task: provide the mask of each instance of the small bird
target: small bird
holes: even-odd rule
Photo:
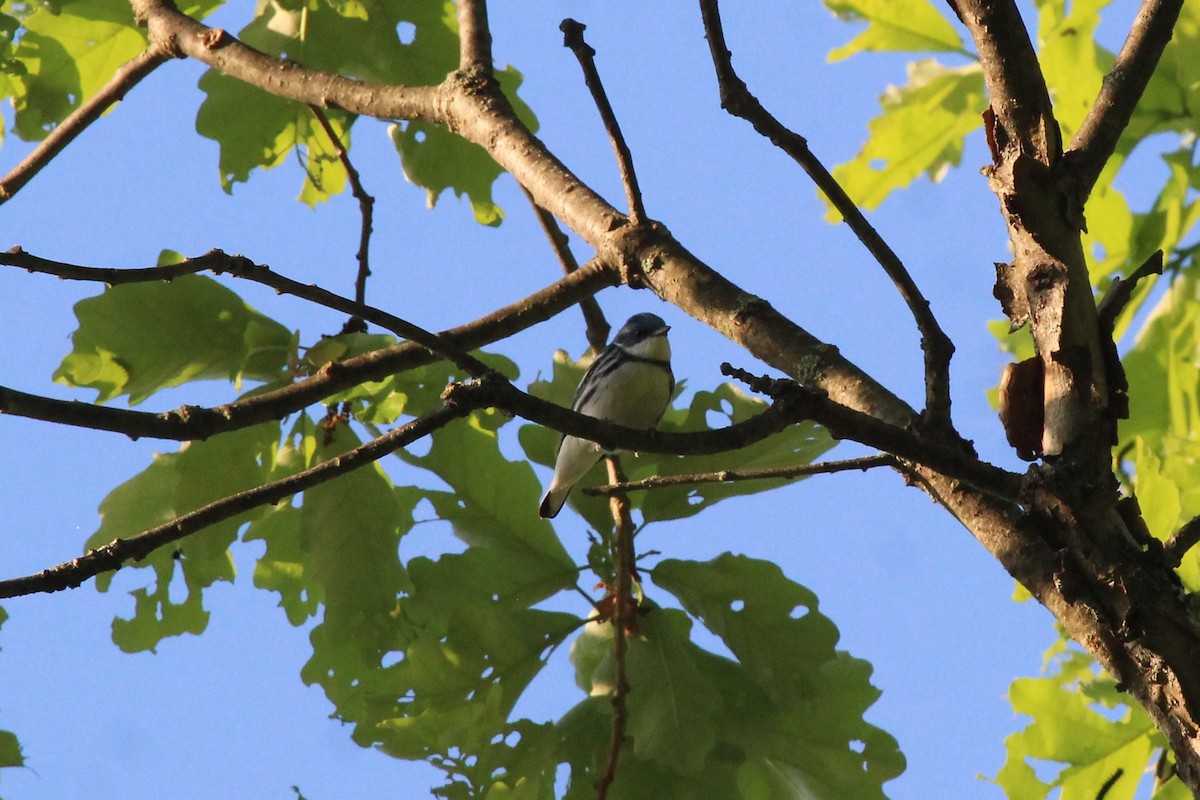
[[[670,346],[666,336],[669,328],[658,315],[641,312],[631,317],[619,331],[612,342],[592,362],[578,386],[571,408],[579,413],[634,428],[652,428],[657,425],[670,402],[674,389],[674,378],[670,364]],[[539,508],[540,517],[553,518],[558,514],[572,488],[606,453],[601,446],[588,440],[565,435],[560,441],[553,478]]]

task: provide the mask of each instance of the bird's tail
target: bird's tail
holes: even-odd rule
[[[571,485],[560,486],[553,482],[543,498],[539,507],[539,515],[543,518],[554,518],[558,514],[565,502],[571,490]]]

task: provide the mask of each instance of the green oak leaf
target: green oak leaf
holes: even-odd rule
[[[113,490],[100,504],[101,526],[87,541],[85,549],[100,547],[118,538],[127,539],[214,501],[267,482],[278,438],[278,427],[271,423],[217,435],[208,440],[185,443],[177,453],[157,455],[149,467]],[[132,618],[113,620],[113,641],[126,652],[153,650],[163,638],[187,633],[198,634],[206,628],[209,612],[203,608],[203,590],[217,581],[233,581],[235,568],[228,548],[236,540],[238,527],[262,511],[254,509],[212,526],[169,547],[160,548],[132,566],[153,571],[154,586],[134,590],[135,608]],[[187,593],[183,602],[172,598],[172,583],[181,579]],[[97,590],[107,591],[113,580],[112,572],[96,576]]]
[[[912,52],[947,51],[966,53],[961,40],[951,23],[927,0],[825,0],[825,5],[841,19],[848,22],[867,22],[867,28],[850,42],[831,51],[828,56],[828,61],[837,62],[863,51],[889,51]]]
[[[1043,678],[1022,678],[1013,682],[1009,692],[1014,711],[1032,719],[1029,725],[1006,739],[1007,759],[994,781],[1005,790],[1010,800],[1038,800],[1061,788],[1061,798],[1097,798],[1101,789],[1120,769],[1121,775],[1108,791],[1107,800],[1134,797],[1143,772],[1151,766],[1156,752],[1166,744],[1146,713],[1117,689],[1116,682],[1097,668],[1090,656],[1060,641],[1047,653],[1055,670]],[[1030,761],[1058,766],[1058,773],[1047,783],[1036,774]],[[1155,798],[1166,796],[1156,792]]]
[[[0,730],[0,768],[23,767],[25,764],[23,752],[18,738],[12,732]]]
[[[477,223],[497,227],[503,220],[503,211],[492,199],[492,185],[504,171],[483,148],[448,132],[442,127],[417,121],[411,121],[390,126],[389,134],[401,158],[406,177],[413,183],[427,189],[427,203],[432,209],[443,191],[453,190],[458,197],[468,195]],[[523,78],[514,68],[510,67],[497,74],[499,82],[523,123],[533,131],[537,129],[536,119],[530,109],[515,96]]]
[[[1123,361],[1129,383],[1130,417],[1120,422],[1119,433],[1123,442],[1140,436],[1151,448],[1157,448],[1164,437],[1170,435],[1181,441],[1191,438],[1200,423],[1200,367],[1194,357],[1200,345],[1200,305],[1196,301],[1199,282],[1191,271],[1176,278],[1166,293],[1158,300],[1138,335],[1135,344]]]
[[[626,665],[627,680],[634,689],[629,703],[628,733],[633,741],[633,751],[640,760],[655,762],[669,770],[685,774],[697,772],[715,748],[717,737],[716,712],[723,703],[722,695],[701,664],[696,661],[698,650],[690,641],[691,620],[681,611],[650,607],[647,614],[638,620],[638,635],[629,638]]]
[[[748,760],[756,780],[766,780],[767,774],[790,775],[789,781],[823,789],[833,797],[883,797],[881,785],[901,773],[905,763],[892,736],[862,720],[863,715],[880,693],[869,682],[871,668],[867,663],[835,649],[838,633],[832,622],[818,612],[816,597],[807,589],[787,579],[776,564],[727,553],[705,563],[666,559],[651,572],[654,584],[676,596],[686,610],[720,638],[737,659],[738,693],[726,688],[722,693],[731,708],[735,697],[742,698],[736,714],[721,723],[721,735],[761,761]]]
[[[159,390],[196,380],[211,379],[270,381],[281,379],[294,345],[292,334],[284,327],[249,307],[238,295],[209,278],[187,274],[172,281],[111,286],[101,295],[80,301],[74,308],[80,326],[72,336],[73,347],[54,374],[55,379],[68,385],[92,388],[99,392],[98,403],[126,393],[132,406]]]
[[[834,168],[833,175],[853,200],[864,208],[874,209],[893,191],[907,186],[924,173],[936,183],[962,159],[964,136],[981,126],[981,113],[986,106],[982,73],[978,65],[949,68],[929,59],[908,64],[908,83],[902,87],[890,86],[881,98],[882,114],[870,122],[868,141],[851,161]],[[831,209],[826,218],[834,222],[841,217]]]
[[[145,49],[146,34],[136,26],[129,4],[118,0],[71,0],[60,4],[42,5],[22,20],[24,29],[13,55],[22,67],[8,72],[16,115],[15,130],[21,138],[31,141],[42,139],[65,117],[106,83],[121,65]]]
[[[564,577],[575,572],[574,564],[549,522],[536,516],[541,489],[531,467],[524,461],[509,461],[500,451],[495,429],[508,420],[495,412],[475,412],[463,420],[438,430],[432,436],[432,447],[427,455],[418,457],[406,452],[400,456],[410,463],[432,472],[452,487],[452,493],[429,493],[439,518],[452,522],[456,536],[471,545],[513,549],[529,553],[560,570]]]

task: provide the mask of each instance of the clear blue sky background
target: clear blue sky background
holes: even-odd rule
[[[92,588],[5,602],[12,617],[0,633],[0,728],[16,731],[25,745],[29,769],[3,773],[0,794],[24,800],[76,797],[288,798],[295,784],[311,799],[424,797],[436,772],[354,746],[319,689],[304,687],[298,673],[308,655],[307,630],[289,626],[273,595],[255,590],[248,577],[262,545],[238,548],[239,581],[207,592],[211,623],[205,635],[164,641],[156,654],[123,655],[108,641],[111,618],[132,613],[131,592],[150,579],[137,570],[120,574],[107,595]],[[567,165],[618,206],[622,197],[609,146],[557,24],[567,15],[582,21],[635,158],[648,209],[697,255],[823,338],[916,406],[922,397],[918,336],[900,297],[846,228],[823,222],[824,207],[804,173],[742,123],[722,113],[695,3],[496,2],[492,9],[497,59],[525,73],[521,95],[539,115],[542,138]],[[882,696],[867,718],[897,736],[909,760],[908,773],[887,787],[894,799],[998,798],[1002,792],[976,776],[995,773],[1003,761],[1003,737],[1020,726],[1004,698],[1011,679],[1036,673],[1053,634],[1050,616],[1037,605],[1011,603],[1012,580],[960,525],[897,475],[880,472],[819,477],[765,495],[726,501],[692,521],[648,528],[644,542],[668,556],[706,559],[728,550],[779,561],[788,576],[814,590],[842,633],[841,647],[873,664]],[[0,247],[18,245],[45,257],[101,266],[149,266],[164,247],[195,256],[213,247],[239,252],[290,276],[351,294],[358,229],[357,203],[347,194],[314,212],[294,201],[302,171],[291,161],[226,195],[218,187],[216,145],[193,132],[201,65],[174,61],[163,67],[0,211]],[[552,282],[559,270],[514,181],[504,176],[495,191],[509,218],[498,230],[474,225],[469,207],[449,195],[426,211],[424,191],[406,183],[381,123],[363,119],[355,128],[353,156],[377,202],[370,301],[433,330],[462,323]],[[955,421],[987,459],[1020,470],[985,399],[1004,362],[984,322],[1001,315],[991,295],[994,261],[1008,258],[1003,225],[978,167],[987,159],[981,136],[968,143],[963,166],[937,187],[923,181],[870,216],[924,289],[958,349],[953,366]],[[815,3],[725,4],[727,35],[737,66],[753,91],[830,166],[853,156],[886,83],[904,83],[904,58],[867,56],[828,66],[824,54],[856,32]],[[98,524],[97,506],[108,490],[143,468],[160,444],[4,417],[0,573],[8,578],[74,557]],[[69,346],[73,303],[96,289],[11,271],[0,274],[0,329],[9,344],[0,383],[23,390],[90,399],[47,381]],[[711,331],[646,293],[614,288],[599,296],[611,322],[645,309],[662,314],[671,325],[677,374],[694,390],[717,385],[721,360],[763,368]],[[578,356],[585,347],[581,318],[574,310],[494,348],[517,360],[529,381],[548,369],[557,346]],[[338,329],[342,320],[257,287],[238,285],[251,304],[302,333],[305,344]],[[567,668],[558,662],[520,710],[536,717],[558,713],[579,699]],[[559,532],[581,558],[586,542],[583,521],[569,512],[560,518]],[[10,136],[0,152],[0,169],[7,170],[27,149]],[[145,410],[171,408],[196,396],[172,393],[146,402]],[[418,529],[414,548],[446,545],[446,536]],[[202,403],[230,397],[230,388],[214,385]],[[224,11],[219,22],[234,31],[243,23]]]

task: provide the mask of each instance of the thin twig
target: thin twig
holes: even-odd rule
[[[332,126],[325,112],[318,106],[309,104],[310,109],[330,140],[341,163],[347,174],[353,195],[359,202],[361,221],[359,249],[356,254],[358,269],[355,285],[355,300],[359,303],[365,303],[366,282],[371,273],[369,266],[369,251],[370,241],[373,230],[373,213],[375,198],[365,191],[358,172],[350,160],[348,151]]]
[[[570,248],[568,236],[562,229],[553,215],[539,205],[528,189],[522,186],[522,190],[527,198],[563,269],[565,275],[569,275],[579,269],[578,263]],[[606,346],[611,328],[594,296],[581,299],[580,304],[586,326],[586,337],[593,350],[598,352]]]
[[[127,561],[143,559],[156,549],[196,533],[208,527],[257,507],[276,503],[287,497],[371,463],[469,413],[474,407],[449,395],[437,409],[354,449],[298,473],[216,501],[127,539],[117,539],[80,557],[29,576],[0,581],[0,598],[4,598],[76,588],[86,580],[101,573],[120,569]]]
[[[818,474],[829,474],[855,470],[864,471],[878,467],[899,467],[899,460],[891,454],[883,453],[842,460],[784,467],[740,470],[723,470],[712,472],[650,477],[638,480],[584,488],[583,493],[594,496],[613,495],[624,492],[690,485],[758,480],[802,478]]]
[[[1183,4],[1183,0],[1143,0],[1135,20],[1111,70],[1104,80],[1098,95],[1072,141],[1064,163],[1072,172],[1081,205],[1087,197],[1125,130],[1172,34]]]
[[[594,60],[595,52],[584,40],[583,35],[586,26],[568,17],[559,26],[564,35],[564,46],[572,50],[581,66],[586,84],[599,111],[617,158],[618,165],[628,204],[630,223],[635,227],[641,226],[647,218],[630,151],[622,134],[614,112],[605,91]]]
[[[1200,541],[1200,517],[1196,517],[1183,525],[1164,545],[1164,555],[1167,562],[1172,568],[1178,567],[1187,553]]]
[[[627,631],[634,621],[630,614],[636,613],[632,593],[632,579],[634,567],[633,526],[628,499],[621,491],[610,494],[610,507],[614,522],[613,544],[614,580],[614,600],[611,621],[614,629],[613,660],[615,683],[612,699],[613,714],[609,753],[605,769],[597,783],[597,800],[605,800],[616,775],[619,758],[626,736],[628,717],[627,696],[630,689],[626,669]],[[620,484],[626,482],[618,456],[607,456],[606,461],[610,484]]]
[[[122,99],[128,91],[171,57],[163,48],[152,45],[145,50],[119,67],[109,81],[58,125],[23,159],[0,181],[0,205],[10,199],[84,130],[94,122],[110,107]]]
[[[485,0],[459,0],[457,5],[458,23],[460,35],[460,70],[478,70],[490,74],[493,68],[492,43]]]
[[[1115,279],[1098,305],[1097,312],[1101,330],[1111,337],[1116,325],[1116,321],[1131,299],[1134,291],[1140,281],[1152,275],[1161,275],[1163,270],[1163,252],[1159,249],[1127,277]]]
[[[954,350],[953,343],[940,327],[926,299],[896,254],[867,220],[859,208],[810,149],[805,138],[780,123],[750,92],[732,66],[731,54],[726,44],[717,0],[700,0],[700,8],[719,86],[721,106],[732,114],[748,121],[756,130],[795,161],[808,175],[829,200],[856,236],[892,281],[913,316],[921,336],[925,374],[925,407],[923,418],[931,430],[949,433],[952,429],[949,366]]]

